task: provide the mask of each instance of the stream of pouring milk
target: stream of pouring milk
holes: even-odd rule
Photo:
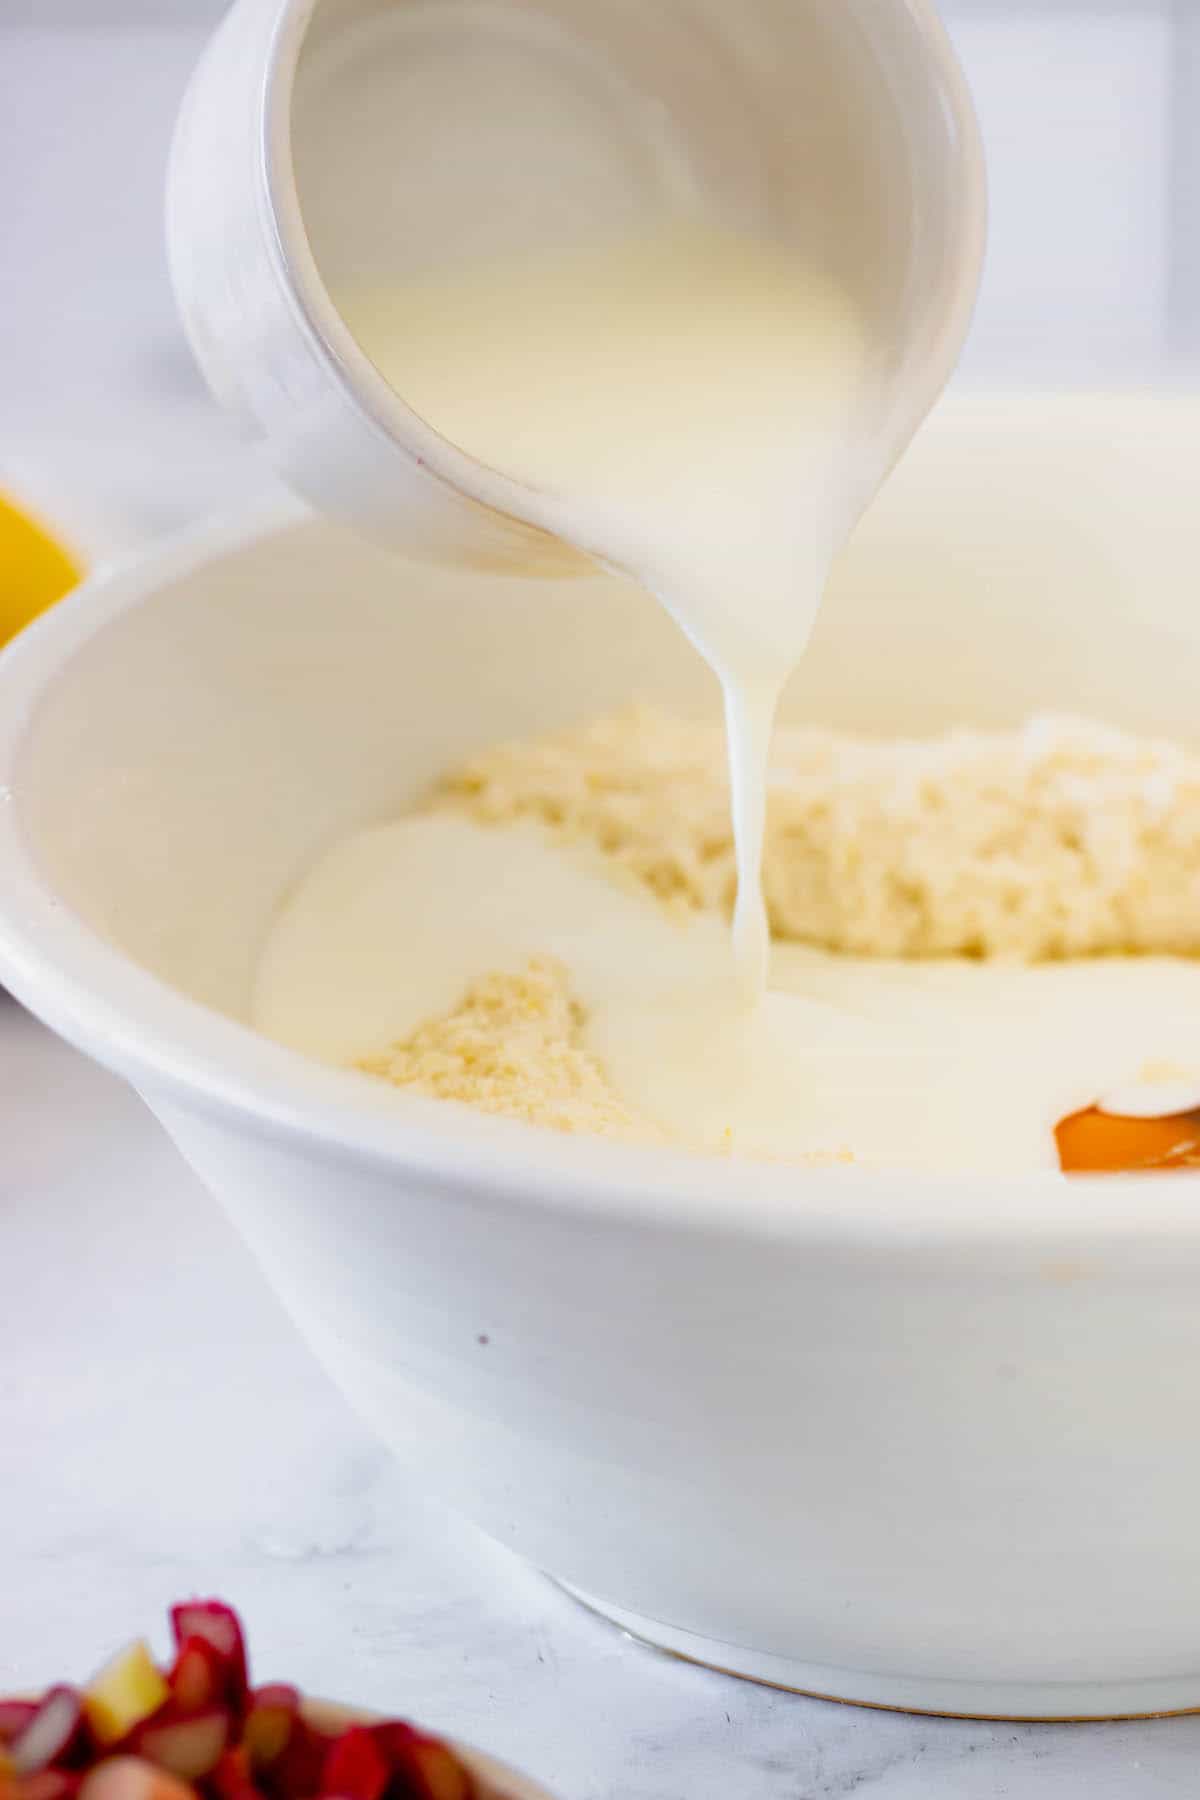
[[[856,424],[864,409],[870,363],[870,339],[849,295],[788,251],[714,231],[678,228],[655,239],[460,270],[380,293],[343,296],[343,310],[359,342],[411,408],[472,457],[548,496],[559,534],[633,576],[661,599],[715,671],[724,692],[739,882],[733,935],[742,1000],[752,1006],[765,991],[770,936],[760,883],[769,745],[778,696],[807,644],[832,557],[848,529]]]

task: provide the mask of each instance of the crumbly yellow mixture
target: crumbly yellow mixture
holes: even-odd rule
[[[961,733],[929,742],[868,741],[815,730],[780,730],[775,747],[764,885],[774,935],[848,953],[913,958],[961,955],[1035,960],[1117,953],[1200,953],[1200,757],[1166,742],[1139,740],[1095,724],[1046,718],[1009,734]],[[722,731],[642,707],[558,734],[492,748],[448,776],[431,802],[493,825],[531,817],[570,838],[595,844],[663,900],[698,909],[731,910],[736,882]]]
[[[568,1134],[588,1133],[631,1143],[664,1143],[664,1132],[624,1103],[585,1044],[586,1012],[571,990],[568,972],[556,958],[533,958],[522,973],[491,973],[472,985],[456,1006],[380,1052],[357,1060],[354,1067],[409,1091],[468,1104],[474,1108]],[[795,1160],[819,1167],[853,1163],[851,1151],[812,1152]],[[715,1154],[730,1155],[733,1149],[728,1139]]]
[[[962,955],[1033,960],[1117,953],[1200,954],[1200,758],[1168,743],[1138,740],[1093,724],[1047,718],[1010,734],[962,733],[930,742],[867,741],[814,730],[777,733],[764,881],[774,935],[850,954],[915,958]],[[496,746],[447,776],[429,802],[494,826],[534,818],[565,838],[589,843],[665,902],[696,910],[731,910],[736,882],[722,731],[640,707],[550,737]],[[452,1010],[356,1066],[399,1086],[554,1129],[648,1142],[661,1135],[618,1096],[586,1043],[586,1017],[559,962],[540,958],[518,973],[488,973]]]
[[[468,1103],[477,1109],[565,1132],[592,1133],[630,1141],[651,1142],[661,1135],[622,1102],[584,1043],[585,1014],[571,993],[568,972],[556,959],[538,958],[519,973],[492,972],[476,982],[450,1012],[423,1023],[411,1035],[356,1063],[360,1070],[426,1096]]]

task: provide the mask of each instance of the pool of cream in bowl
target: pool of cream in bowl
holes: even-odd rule
[[[1191,1177],[1109,1183],[736,1166],[547,1136],[398,1095],[292,1055],[247,1028],[253,972],[277,906],[318,853],[359,826],[396,815],[448,764],[500,737],[562,725],[638,695],[697,712],[716,705],[710,677],[651,600],[608,579],[528,583],[392,562],[336,530],[286,513],[211,529],[90,584],[0,661],[0,975],[47,1021],[131,1079],[238,1223],[308,1338],[354,1402],[427,1484],[505,1543],[647,1637],[731,1669],[853,1699],[965,1712],[1054,1716],[1161,1710],[1200,1702],[1194,1522],[1200,1455],[1181,1420],[1200,1352],[1200,1191]],[[1138,730],[1194,739],[1198,620],[1190,582],[1200,539],[1190,488],[1200,413],[1190,402],[1029,397],[943,408],[844,559],[788,707],[791,716],[883,732],[1013,723],[1034,710],[1066,708]]]

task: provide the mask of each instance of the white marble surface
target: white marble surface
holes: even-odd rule
[[[0,1001],[0,1691],[87,1669],[133,1626],[160,1633],[165,1604],[189,1590],[225,1592],[248,1612],[262,1674],[295,1676],[317,1691],[411,1713],[491,1747],[539,1775],[566,1800],[821,1800],[863,1792],[891,1799],[1162,1800],[1200,1790],[1200,1719],[1125,1726],[1018,1728],[878,1716],[766,1692],[661,1659],[626,1642],[463,1526],[440,1515],[358,1425],[302,1347],[234,1234],[132,1096]],[[260,475],[205,402],[174,328],[160,246],[158,194],[170,120],[211,0],[0,0],[0,474],[38,496],[102,554],[237,499]],[[971,364],[1073,379],[1113,370],[1159,376],[1191,332],[1189,251],[1171,227],[1192,196],[1176,37],[1194,9],[1149,0],[952,1],[952,23],[975,70],[995,164],[998,240]],[[1035,133],[1056,159],[1050,182]]]

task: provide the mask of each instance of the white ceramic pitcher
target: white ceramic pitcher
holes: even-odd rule
[[[960,351],[979,284],[986,219],[982,156],[972,105],[951,47],[928,0],[563,0],[235,0],[193,79],[179,124],[169,180],[168,235],[176,291],[193,348],[215,393],[258,436],[277,471],[308,501],[391,545],[478,565],[543,570],[585,562],[550,535],[550,510],[535,490],[475,461],[429,427],[384,380],[350,334],[333,297],[347,284],[376,287],[449,260],[556,247],[605,233],[642,230],[683,211],[798,246],[841,278],[874,322],[884,368],[857,507],[864,507],[940,392]]]

